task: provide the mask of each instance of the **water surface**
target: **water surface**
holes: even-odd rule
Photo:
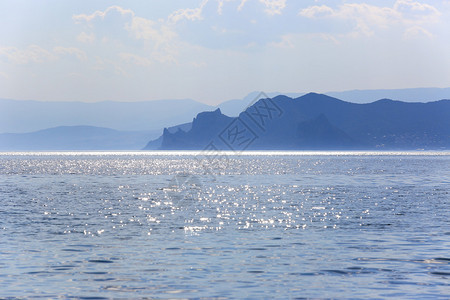
[[[249,153],[242,155],[207,156],[197,152],[69,152],[43,153],[0,153],[0,297],[83,298],[97,297],[112,298],[294,298],[301,297],[324,298],[446,298],[450,296],[450,227],[449,216],[450,154],[443,152],[382,153],[376,152],[324,152]]]

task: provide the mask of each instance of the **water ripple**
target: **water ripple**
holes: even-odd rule
[[[450,155],[437,155],[353,153],[250,155],[230,157],[227,163],[221,162],[211,168],[207,174],[193,154],[145,154],[133,153],[0,154],[0,289],[4,298],[187,298],[385,298],[438,298],[448,294],[450,272],[448,216],[450,171]]]

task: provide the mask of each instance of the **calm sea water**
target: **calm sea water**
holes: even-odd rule
[[[203,156],[199,153],[81,153],[0,153],[0,297],[39,298],[351,298],[450,298],[450,153],[277,153],[253,153],[243,156]]]

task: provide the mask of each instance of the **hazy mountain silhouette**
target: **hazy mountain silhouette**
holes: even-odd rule
[[[384,98],[407,102],[427,102],[436,101],[444,99],[450,99],[450,88],[411,88],[407,89],[387,89],[365,90],[354,90],[338,92],[329,92],[323,93],[329,96],[338,98],[348,102],[359,103],[368,103],[373,102],[379,99],[384,99]]]
[[[110,128],[124,131],[161,130],[165,127],[190,122],[194,116],[200,112],[220,108],[224,115],[236,117],[250,105],[259,92],[252,92],[243,98],[226,101],[216,106],[207,105],[190,99],[174,100],[162,100],[135,102],[119,102],[107,101],[91,103],[79,102],[53,102],[0,99],[0,133],[26,133],[61,126],[76,126],[83,125]],[[374,90],[359,90],[339,92],[330,92],[325,94],[347,101],[357,103],[366,103],[385,98],[411,102],[418,101],[425,102],[443,99],[450,99],[450,88],[418,88],[414,89]],[[307,93],[291,93],[271,92],[266,95],[273,98],[279,95],[284,95],[294,98],[299,97]]]
[[[223,102],[216,106],[221,110],[221,112],[226,115],[232,117],[236,117],[248,107],[258,96],[261,92],[259,91],[255,91],[250,93],[241,99],[234,99]],[[265,93],[267,96],[272,98],[280,95],[284,95],[295,98],[303,95],[307,93],[289,93],[273,92]]]
[[[202,129],[196,129],[187,135],[182,132],[189,132],[192,118],[200,112],[220,108],[220,112],[228,116],[236,117],[250,105],[259,93],[254,92],[241,99],[226,101],[215,107],[190,100],[169,100],[134,102],[116,102],[108,101],[95,103],[22,101],[0,99],[0,133],[7,132],[11,134],[0,134],[0,150],[17,150],[70,149],[72,140],[76,149],[138,149],[146,145],[145,149],[159,149],[163,143],[163,128],[177,124],[184,125],[169,127],[169,134],[181,129],[174,139],[167,135],[163,149],[176,149],[183,146],[187,149],[201,148],[201,144],[217,133],[211,127],[209,133],[201,133]],[[356,147],[368,148],[375,147],[385,148],[390,147],[427,148],[446,147],[448,138],[445,131],[437,127],[448,126],[445,122],[430,124],[430,115],[439,120],[448,118],[448,109],[441,104],[425,105],[421,103],[412,104],[386,100],[360,106],[350,103],[322,99],[307,102],[309,96],[299,92],[287,95],[301,101],[293,105],[276,91],[267,95],[276,99],[283,111],[283,122],[275,123],[261,131],[256,126],[255,133],[256,139],[251,141],[250,149],[293,149],[325,147],[318,141],[314,142],[311,138],[326,134],[324,129],[308,136],[305,129],[297,134],[295,129],[303,122],[302,126],[306,126],[322,113],[325,118],[316,120],[323,122],[322,127],[326,129],[326,120],[332,129],[328,128],[329,142],[334,139],[330,137],[331,131],[336,135],[334,144],[328,145],[335,148]],[[414,101],[421,99],[425,102],[441,98],[450,98],[450,89],[424,88],[419,89],[346,91],[328,94],[341,95],[344,99],[359,102],[386,97]],[[104,131],[89,143],[89,139],[78,135],[76,130],[68,130],[71,125],[80,128],[79,125],[116,129],[114,135]],[[51,128],[65,126],[64,134],[57,134]],[[223,137],[218,142],[219,147],[228,148]],[[343,137],[338,132],[344,133],[350,140]],[[248,119],[249,125],[254,124],[254,120]],[[35,130],[41,130],[49,134],[45,135]],[[246,117],[245,113],[240,120],[244,121]],[[65,141],[63,147],[60,141]],[[271,139],[272,143],[265,143]],[[23,133],[18,135],[10,133]]]
[[[261,99],[235,118],[224,116],[220,110],[201,113],[194,119],[192,129],[186,132],[182,130],[175,132],[164,130],[160,149],[203,149],[212,143],[215,148],[229,150],[260,149],[414,149],[422,148],[429,149],[450,149],[450,99],[427,103],[408,103],[384,99],[368,104],[357,104],[347,102],[321,94],[310,93],[295,99],[284,96],[278,96],[272,99]]]
[[[58,102],[24,101],[0,99],[0,133],[26,133],[61,126],[77,126],[81,125],[110,128],[125,131],[160,130],[165,127],[175,124],[190,122],[193,116],[202,111],[213,109],[214,107],[189,99],[181,100],[164,100],[137,102],[118,102],[108,101],[92,103],[76,102]]]
[[[0,134],[0,150],[5,151],[16,151],[20,150],[24,151],[37,150],[137,150],[142,149],[152,135],[153,137],[155,132],[143,131],[129,132],[119,131],[111,129],[88,126],[62,126],[33,132],[17,134],[13,133],[8,133]]]
[[[156,150],[161,148],[163,139],[162,135],[157,138],[157,139],[149,141],[145,147],[144,146],[144,150]],[[175,133],[180,130],[185,131],[189,131],[192,127],[192,122],[188,123],[187,123],[167,128],[165,129],[167,130],[171,133]],[[162,129],[160,132],[163,131]]]
[[[366,90],[355,90],[336,92],[327,92],[323,94],[349,102],[356,103],[370,103],[380,99],[392,99],[407,102],[427,102],[436,101],[444,99],[450,99],[450,88],[411,88],[407,89],[388,89]],[[223,114],[234,117],[238,116],[241,112],[245,110],[250,103],[255,99],[260,92],[253,92],[241,99],[235,99],[226,101],[216,106],[220,108]],[[284,95],[293,98],[298,98],[308,93],[305,92],[295,93],[275,92],[267,93],[267,96],[273,98],[280,95]]]

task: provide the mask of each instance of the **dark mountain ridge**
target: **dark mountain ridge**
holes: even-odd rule
[[[241,113],[237,118],[231,118],[224,115],[219,111],[201,113],[194,119],[192,129],[188,131],[179,130],[175,134],[165,130],[162,136],[162,143],[160,149],[203,149],[212,143],[215,148],[227,150],[266,149],[292,150],[299,149],[450,149],[450,100],[443,100],[425,103],[409,103],[384,99],[366,104],[349,103],[326,95],[310,93],[294,99],[281,95],[273,98],[261,99]]]
[[[176,149],[180,149],[179,146],[180,141],[183,141],[183,145],[182,149],[198,149],[199,145],[203,145],[206,146],[208,142],[212,140],[217,133],[228,125],[233,119],[233,118],[226,116],[221,113],[220,109],[214,110],[216,111],[199,113],[193,120],[192,127],[188,132],[184,131],[179,127],[176,132],[171,132],[166,128],[164,129],[162,137],[162,143],[160,149],[170,150]]]

